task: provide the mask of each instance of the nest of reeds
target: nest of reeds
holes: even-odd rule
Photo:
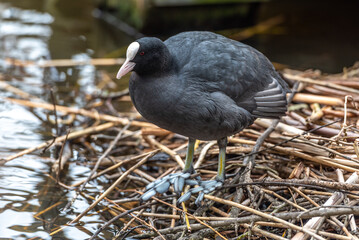
[[[148,183],[171,173],[180,171],[186,151],[187,139],[143,121],[133,108],[130,112],[116,112],[113,103],[130,102],[126,91],[110,96],[92,96],[88,109],[78,109],[29,100],[7,99],[12,102],[30,107],[47,109],[57,117],[57,124],[67,127],[66,123],[59,122],[63,115],[72,116],[81,130],[71,130],[35,148],[26,150],[2,160],[5,163],[24,154],[56,144],[60,146],[59,157],[53,167],[53,172],[61,186],[80,194],[92,180],[102,176],[108,179],[109,185],[104,186],[104,191],[85,195],[93,203],[70,223],[75,225],[85,214],[101,214],[108,220],[92,235],[91,239],[101,237],[101,231],[107,227],[119,230],[114,239],[124,239],[130,237],[134,239],[293,239],[357,239],[359,188],[358,182],[359,160],[358,138],[359,134],[359,63],[341,73],[332,75],[310,70],[302,72],[287,69],[282,71],[283,76],[293,87],[288,114],[279,121],[259,119],[250,127],[229,138],[227,154],[226,181],[223,188],[207,195],[199,208],[194,203],[194,197],[179,207],[176,203],[177,196],[170,191],[141,204],[137,201]],[[81,155],[86,157],[86,164],[93,170],[87,180],[68,186],[61,182],[60,174],[71,154],[70,146],[82,145]],[[216,176],[218,148],[215,143],[200,141],[195,152],[196,170],[205,181]],[[29,98],[26,93],[20,92],[1,81],[1,86],[25,98]]]

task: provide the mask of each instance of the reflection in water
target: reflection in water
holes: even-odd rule
[[[10,59],[38,61],[58,58],[87,59],[94,57],[102,57],[118,47],[117,42],[119,38],[123,40],[123,45],[127,45],[132,39],[116,37],[103,33],[100,23],[91,17],[91,1],[87,0],[75,1],[53,1],[43,1],[18,0],[7,3],[0,3],[0,77],[19,89],[45,100],[49,101],[49,87],[53,88],[58,99],[58,104],[71,105],[75,102],[80,106],[85,104],[84,97],[79,94],[89,94],[96,90],[96,81],[100,71],[93,66],[61,68],[14,67],[5,60]],[[72,220],[75,216],[88,207],[88,202],[80,196],[69,212],[62,214],[61,210],[73,196],[74,192],[67,192],[65,188],[59,187],[49,175],[55,150],[49,150],[52,157],[48,159],[32,155],[19,158],[8,163],[0,168],[0,238],[26,239],[33,238],[51,239],[50,232]],[[15,97],[10,93],[0,89],[0,159],[23,149],[33,147],[51,138],[52,125],[50,126],[43,111],[29,109],[3,101],[1,97]],[[56,234],[53,239],[84,239],[90,237],[100,221],[99,217],[95,215],[81,219],[87,224],[83,227],[68,227]],[[84,179],[89,173],[89,168],[71,164],[66,176],[60,180],[69,185]],[[95,187],[87,186],[86,191],[99,191]],[[26,6],[32,10],[22,9],[13,5]],[[79,3],[84,9],[79,13],[79,6],[73,7]],[[105,238],[109,238],[113,233],[105,233]],[[107,45],[100,44],[104,38]],[[114,73],[118,67],[113,68]]]
[[[73,206],[73,212],[61,214],[60,210],[67,202],[68,198],[72,197],[62,188],[57,185],[54,180],[48,177],[49,163],[46,159],[41,159],[33,157],[25,157],[13,161],[0,168],[0,237],[11,237],[15,239],[26,239],[34,237],[49,238],[49,233],[59,226],[65,224],[74,218],[80,212],[86,208],[87,204],[83,199],[79,199]],[[89,236],[90,232],[82,232],[85,230],[73,227],[69,227],[55,235],[57,238],[68,239],[83,239]],[[79,167],[75,167],[76,172],[71,172],[72,178],[67,179],[69,184],[84,179],[89,173],[88,168]],[[88,222],[93,222],[95,227],[98,221],[98,217],[94,216],[85,218],[81,221]],[[91,227],[91,224],[87,223],[86,228]]]
[[[86,105],[85,96],[99,90],[96,86],[101,70],[91,65],[85,66],[51,68],[27,67],[15,67],[8,63],[6,59],[41,61],[51,59],[87,59],[95,57],[105,57],[114,50],[129,44],[133,39],[118,32],[114,28],[92,17],[94,0],[6,0],[0,0],[0,77],[19,89],[50,102],[49,91],[50,86],[54,89],[58,104],[82,106]],[[69,213],[61,213],[61,209],[72,196],[73,192],[68,192],[63,188],[58,187],[54,180],[48,176],[55,151],[50,150],[51,159],[31,155],[14,160],[0,167],[0,238],[28,239],[35,238],[51,239],[50,232],[71,220],[88,206],[87,200],[81,197],[76,201]],[[351,18],[349,22],[355,22],[356,13],[348,14],[345,3],[338,4],[339,9],[335,8],[333,14],[326,14],[339,25],[322,23],[322,15],[317,13],[317,9],[321,9],[323,4],[318,2],[319,8],[312,7],[314,1],[304,1],[307,5],[301,4],[302,8],[299,14],[297,6],[293,5],[288,15],[288,21],[278,35],[265,35],[246,40],[248,44],[254,46],[265,53],[272,60],[298,67],[316,67],[330,71],[336,71],[342,67],[353,63],[353,59],[358,59],[358,51],[352,51],[358,48],[358,34],[352,29],[344,36],[340,30],[347,20],[347,16],[332,18],[341,12]],[[10,93],[0,89],[0,158],[37,145],[51,138],[52,127],[49,123],[43,110],[30,110],[3,100],[4,97],[15,97]],[[56,234],[54,239],[86,239],[97,229],[98,222],[103,222],[95,215],[81,219],[87,223],[82,227],[68,227]],[[68,186],[85,178],[89,172],[88,168],[71,163],[66,178],[61,180]],[[269,11],[269,16],[280,14],[283,9],[269,4],[289,1],[269,1],[264,4],[263,12]],[[334,34],[322,37],[325,28],[338,27]],[[114,76],[119,67],[114,66],[105,68]],[[85,190],[99,192],[96,186],[90,185]],[[114,233],[104,232],[103,238],[109,239]],[[311,11],[315,13],[314,19],[307,15]],[[126,79],[123,80],[122,85],[126,85]]]
[[[0,194],[1,198],[0,231],[2,237],[10,237],[18,239],[34,237],[38,236],[44,238],[48,238],[49,236],[42,227],[42,222],[35,219],[33,216],[41,206],[41,201],[38,197],[38,187],[44,179],[44,177],[41,171],[47,171],[48,166],[45,163],[32,158],[22,158],[9,163],[1,168],[0,169]]]
[[[34,67],[22,68],[14,67],[4,61],[9,58],[24,60],[32,60],[37,61],[45,58],[49,58],[49,51],[47,47],[47,42],[51,36],[52,31],[49,26],[53,21],[53,17],[48,14],[38,12],[34,10],[22,10],[18,8],[11,7],[7,4],[0,4],[0,14],[1,18],[0,27],[0,70],[4,75],[5,80],[11,81],[11,84],[31,94],[39,96],[43,94],[43,89],[39,87],[43,84],[42,79],[46,70]],[[41,142],[41,136],[34,134],[41,123],[32,113],[22,107],[11,104],[3,101],[0,105],[0,123],[2,130],[0,133],[0,146],[3,152],[5,150],[33,147]],[[0,92],[0,96],[12,96],[8,93]]]

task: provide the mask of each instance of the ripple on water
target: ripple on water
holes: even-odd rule
[[[3,151],[7,150],[7,151],[23,149],[36,146],[42,142],[41,135],[34,134],[39,127],[42,122],[38,119],[30,112],[23,107],[4,102],[4,104],[0,104],[0,124],[1,128],[0,135],[0,147]]]
[[[58,186],[54,180],[48,176],[51,171],[51,161],[39,156],[28,155],[9,162],[0,168],[0,238],[23,239],[36,238],[51,239],[50,233],[56,228],[65,224],[73,219],[89,206],[87,200],[79,196],[68,213],[62,214],[61,210],[74,195],[74,191],[68,191],[64,188]],[[34,66],[21,67],[8,64],[8,59],[39,62],[52,59],[49,44],[59,28],[52,22],[56,19],[48,13],[11,7],[11,3],[7,4],[0,3],[0,72],[11,85],[35,96],[43,98],[48,91],[44,86],[49,85],[59,88],[63,87],[67,95],[74,94],[69,92],[69,78],[73,79],[70,86],[80,86],[82,92],[94,92],[96,68],[90,65],[78,67],[64,68],[42,68]],[[21,150],[36,146],[50,138],[51,126],[43,123],[40,118],[47,121],[43,110],[30,110],[26,108],[1,99],[7,97],[16,97],[10,91],[0,90],[0,158],[16,153]],[[81,220],[86,223],[83,228],[69,227],[55,235],[56,239],[87,239],[97,228],[99,223],[104,222],[95,214],[91,216],[86,216]],[[77,59],[89,59],[91,53],[81,46],[81,50],[76,51],[67,45],[61,43],[78,38],[77,34],[67,30],[63,42],[56,42],[56,50],[60,52],[65,51],[70,52],[70,58]],[[62,179],[64,183],[70,184],[83,180],[89,175],[89,168],[70,163],[69,170]],[[98,193],[100,188],[89,184],[85,191]],[[37,4],[38,0],[34,0],[30,3]],[[85,36],[80,43],[87,41]],[[60,96],[58,101],[59,105],[62,100]],[[61,39],[58,33],[57,39]],[[60,82],[57,86],[55,82]]]
[[[0,168],[0,229],[1,237],[6,236],[10,236],[19,239],[38,236],[44,238],[48,238],[48,233],[39,231],[32,225],[37,222],[33,215],[36,209],[40,209],[40,204],[38,200],[33,198],[39,193],[38,189],[43,183],[45,175],[41,172],[48,169],[48,165],[44,162],[32,157],[23,157],[10,162]]]

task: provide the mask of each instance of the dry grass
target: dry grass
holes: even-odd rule
[[[90,212],[102,215],[109,220],[91,238],[95,238],[106,226],[119,229],[116,239],[123,239],[127,236],[132,236],[137,239],[212,239],[216,236],[223,239],[307,239],[311,237],[315,239],[356,239],[359,209],[357,205],[359,197],[358,192],[359,149],[358,145],[359,127],[358,109],[359,91],[359,64],[344,70],[342,74],[327,75],[311,70],[303,72],[286,69],[282,73],[289,82],[299,82],[297,91],[289,108],[289,113],[276,125],[267,120],[259,119],[250,127],[230,138],[227,153],[227,179],[224,188],[211,195],[206,195],[202,207],[195,207],[193,198],[187,202],[185,208],[176,206],[177,197],[170,192],[163,196],[154,197],[149,203],[139,204],[138,197],[149,182],[173,172],[181,171],[187,143],[185,138],[158,128],[141,120],[135,112],[113,112],[112,101],[128,101],[128,96],[122,94],[117,97],[94,97],[92,107],[88,109],[74,109],[56,105],[58,124],[67,128],[76,120],[83,130],[72,130],[55,139],[2,160],[3,164],[25,154],[54,145],[61,145],[67,139],[72,139],[73,147],[80,146],[86,150],[81,152],[91,161],[87,163],[93,170],[87,181],[82,181],[70,187],[61,182],[61,177],[56,178],[60,185],[85,196],[92,202],[91,206],[74,219],[70,224],[76,224],[82,217]],[[212,178],[216,175],[218,147],[212,142],[200,142],[194,156],[202,163],[195,165],[203,180]],[[40,102],[31,96],[1,81],[0,87],[21,96],[23,100],[7,98],[8,101],[34,108],[43,108],[53,114],[54,104]],[[90,180],[103,175],[113,183],[103,192],[98,192],[95,200],[82,192]],[[64,144],[53,173],[60,174],[66,161],[71,155]],[[270,125],[273,129],[264,139],[262,146],[256,145],[257,140]],[[255,157],[255,164],[246,168],[242,161]],[[71,122],[62,122],[61,119],[74,115]],[[53,236],[63,228],[52,231]],[[104,149],[100,154],[99,148]]]

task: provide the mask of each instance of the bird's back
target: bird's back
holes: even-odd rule
[[[241,107],[250,112],[254,117],[277,118],[285,114],[286,110],[286,93],[290,91],[286,83],[276,71],[271,63],[262,53],[247,45],[210,32],[185,32],[174,36],[164,41],[175,60],[180,78],[191,88],[196,88],[204,92],[221,92],[225,94],[235,101],[239,107]]]

